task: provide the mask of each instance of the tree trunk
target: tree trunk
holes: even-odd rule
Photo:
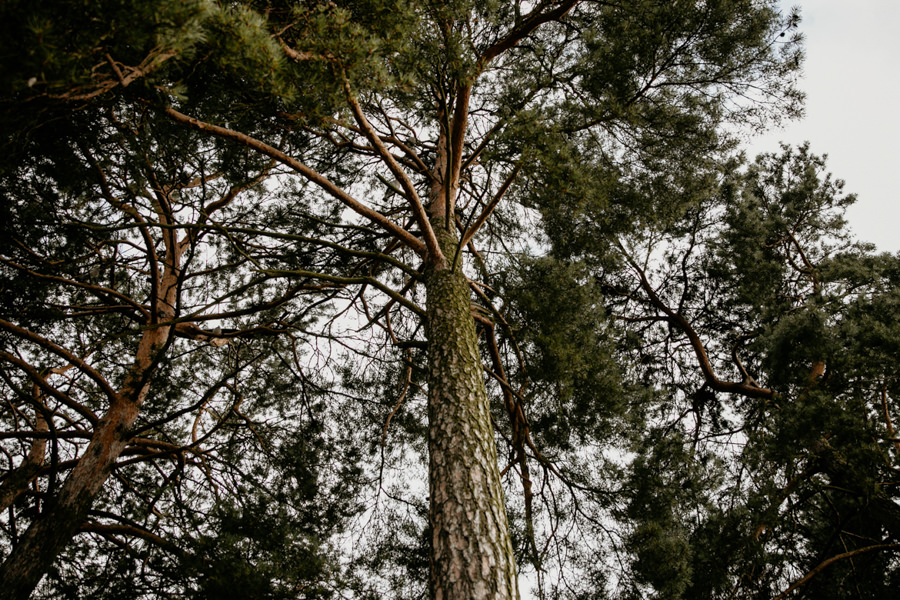
[[[149,327],[144,330],[136,351],[133,364],[120,389],[109,398],[110,406],[107,412],[96,424],[90,443],[55,498],[49,499],[44,512],[35,519],[0,568],[0,600],[26,600],[85,520],[93,503],[131,437],[131,431],[149,391],[151,375],[170,340],[171,325]],[[183,247],[174,242],[174,234],[170,234],[165,243],[169,257],[157,288],[155,306],[158,318],[170,321],[174,316],[179,280],[179,268]]]
[[[467,281],[459,265],[453,266],[457,243],[455,234],[434,223],[446,261],[428,266],[426,273],[427,308],[427,329],[429,341],[428,388],[430,521],[432,530],[430,597],[434,600],[519,599],[516,573],[497,460],[496,447],[474,323],[470,313],[470,295]]]
[[[137,405],[122,402],[112,408],[98,424],[87,450],[69,476],[49,510],[33,522],[0,570],[0,600],[26,600],[64,547],[69,542],[85,519],[94,499],[104,484],[116,460],[126,445],[130,430],[138,413]]]
[[[92,504],[131,437],[131,429],[149,390],[149,373],[155,364],[156,355],[165,344],[171,327],[166,326],[145,331],[137,352],[135,362],[125,383],[108,411],[97,424],[89,445],[68,477],[56,497],[49,500],[46,511],[31,524],[0,569],[0,600],[24,600],[28,598],[43,576],[86,518]]]
[[[12,505],[18,497],[26,491],[31,483],[37,476],[44,463],[47,442],[45,438],[38,437],[33,440],[29,453],[20,466],[8,473],[0,485],[0,511],[4,511]],[[35,414],[35,431],[45,433],[49,431],[49,427],[40,409],[36,407]],[[35,385],[33,392],[36,406],[40,399],[40,394]]]

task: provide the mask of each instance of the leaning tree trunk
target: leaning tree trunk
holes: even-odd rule
[[[165,344],[170,328],[166,326],[146,331],[138,348],[135,362],[125,383],[107,412],[95,427],[90,443],[75,467],[66,479],[58,495],[48,502],[48,509],[31,524],[0,569],[0,600],[24,600],[28,598],[57,557],[83,524],[93,503],[131,437],[131,430],[138,415],[139,409],[149,390],[149,373],[156,361],[156,355]]]
[[[123,402],[112,408],[98,424],[93,437],[85,453],[69,476],[49,510],[33,522],[0,570],[0,600],[26,600],[64,547],[70,541],[86,518],[94,499],[101,489],[118,457],[125,446],[138,411],[136,404]]]
[[[427,268],[425,279],[427,298],[429,458],[430,519],[432,534],[430,597],[435,600],[519,599],[514,561],[497,460],[496,448],[474,323],[470,311],[470,294],[467,281],[459,265],[452,265],[457,245],[455,235],[439,228],[435,231],[447,260]]]
[[[151,375],[169,341],[172,325],[160,325],[145,329],[136,350],[134,362],[120,389],[113,394],[108,411],[95,425],[92,437],[85,451],[66,479],[57,496],[48,500],[46,510],[34,520],[0,568],[0,600],[27,600],[58,555],[71,540],[85,521],[91,507],[132,436],[131,431],[149,391]],[[163,322],[173,319],[179,280],[179,266],[183,248],[173,242],[174,236],[167,239],[168,259],[157,290],[158,315]]]
[[[37,477],[44,463],[47,440],[46,438],[36,437],[33,441],[29,452],[22,464],[7,474],[0,485],[0,512],[4,511],[12,505],[18,497],[25,493],[29,486]],[[34,384],[33,389],[34,402],[36,406],[35,413],[35,430],[39,433],[49,433],[49,426],[40,409],[41,396],[38,386]]]

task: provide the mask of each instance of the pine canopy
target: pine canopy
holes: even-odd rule
[[[736,152],[740,137],[801,115],[799,14],[779,14],[776,1],[399,1],[29,0],[0,7],[0,394],[0,598],[543,598],[678,599],[887,598],[900,587],[900,438],[894,428],[900,394],[900,259],[855,241],[843,216],[854,199],[807,145],[747,159]]]

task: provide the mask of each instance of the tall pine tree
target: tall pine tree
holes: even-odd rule
[[[19,536],[3,568],[7,597],[26,597],[83,521],[126,445],[133,442],[139,406],[152,389],[151,373],[180,330],[195,337],[251,336],[239,327],[228,334],[201,328],[204,318],[238,317],[291,301],[302,289],[328,318],[315,334],[385,367],[360,374],[348,369],[339,393],[366,397],[399,385],[398,403],[383,410],[382,445],[400,421],[416,450],[415,432],[427,431],[429,587],[432,598],[518,598],[515,553],[531,563],[540,585],[549,569],[566,569],[562,550],[552,567],[549,552],[561,514],[601,532],[604,516],[581,507],[579,498],[608,494],[580,461],[585,445],[620,433],[630,404],[618,381],[607,324],[589,268],[526,258],[551,244],[575,256],[611,257],[603,235],[649,228],[696,203],[697,180],[708,162],[729,148],[723,125],[757,126],[798,112],[800,97],[793,85],[800,58],[793,14],[783,19],[770,3],[727,0],[700,3],[641,1],[624,6],[584,1],[427,3],[365,2],[141,3],[62,3],[76,17],[67,22],[42,3],[9,5],[7,57],[25,53],[4,75],[7,138],[24,161],[65,156],[86,172],[77,197],[111,205],[142,193],[127,185],[104,192],[103,166],[89,146],[72,151],[30,145],[54,125],[88,116],[109,121],[88,127],[96,135],[121,126],[121,113],[138,114],[155,128],[182,128],[147,149],[126,149],[123,164],[162,152],[175,160],[162,176],[145,167],[139,177],[154,212],[132,230],[151,229],[167,244],[162,262],[150,232],[137,244],[151,274],[149,299],[132,298],[132,310],[145,317],[132,378],[108,390],[110,407],[126,406],[128,414],[115,423],[104,417],[47,513]],[[219,296],[197,289],[197,309],[183,313],[177,296],[184,280],[183,252],[200,233],[221,235],[222,247],[194,253],[246,268],[244,282],[212,278],[224,287]],[[209,195],[210,170],[230,183],[272,173],[254,207],[226,220],[217,219]],[[511,536],[502,476],[516,473],[521,491],[521,535]],[[220,297],[231,301],[236,289],[248,299],[218,317],[198,310]],[[7,350],[8,361],[50,394],[46,377]],[[180,209],[166,195],[196,186],[198,206]],[[8,334],[49,349],[22,324],[9,321]],[[12,157],[8,180],[39,180]],[[555,513],[554,480],[571,495],[566,509]],[[186,170],[193,147],[212,154]],[[506,460],[498,461],[495,430],[506,443]],[[78,484],[95,455],[100,456],[87,485]],[[291,303],[289,322],[293,328],[304,313]],[[585,580],[601,577],[599,569],[583,566]],[[380,373],[394,373],[394,382],[377,384]],[[54,180],[54,195],[66,188]]]

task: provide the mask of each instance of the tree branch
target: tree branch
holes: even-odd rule
[[[642,287],[652,305],[663,313],[668,321],[679,329],[686,335],[697,358],[701,372],[708,386],[714,390],[725,393],[737,393],[747,397],[771,399],[775,394],[773,390],[759,387],[747,382],[729,382],[718,379],[715,374],[706,350],[699,336],[684,316],[672,310],[668,306],[657,294],[648,280],[645,273],[624,249],[621,244],[617,243],[623,256],[637,273]]]
[[[793,591],[804,584],[833,563],[838,561],[871,551],[878,550],[900,548],[900,544],[878,544],[846,552],[835,556],[824,561],[810,571],[803,577],[772,600],[782,600]]]
[[[141,538],[167,551],[180,557],[184,557],[188,554],[174,544],[155,534],[147,530],[131,525],[114,525],[102,524],[94,522],[87,522],[80,526],[79,531],[83,533],[96,533],[104,536],[115,535],[124,535]]]
[[[348,79],[344,78],[343,85],[347,101],[350,106],[356,120],[366,137],[373,145],[379,155],[399,182],[405,192],[417,222],[421,229],[429,255],[439,262],[444,259],[439,244],[432,228],[424,207],[413,184],[404,170],[397,164],[392,155],[384,145],[380,137],[367,120],[358,102],[352,93]]]
[[[65,360],[76,367],[96,383],[113,404],[120,400],[120,396],[100,374],[80,358],[49,340],[33,332],[15,325],[3,319],[0,319],[0,329],[4,329],[19,338],[33,342]]]
[[[289,156],[280,150],[261,141],[239,132],[204,122],[181,113],[168,106],[162,111],[173,120],[194,129],[211,133],[216,136],[243,144],[260,153],[275,159],[297,172],[360,215],[370,220],[380,227],[401,240],[409,247],[422,257],[428,253],[427,245],[380,213],[364,205],[328,179],[296,159]]]
[[[542,3],[530,13],[525,18],[520,24],[512,29],[505,37],[488,48],[478,60],[479,71],[489,64],[496,57],[514,47],[523,39],[532,33],[541,25],[551,21],[559,20],[569,12],[581,0],[565,0],[555,9],[548,12],[543,12],[546,4]]]
[[[335,276],[303,270],[267,270],[263,273],[273,276],[286,277],[306,277],[318,279],[342,285],[351,285],[355,284],[370,285],[378,289],[383,292],[394,300],[418,315],[424,317],[425,311],[394,290],[375,278],[362,276],[354,277],[345,277]]]
[[[515,180],[520,169],[520,165],[516,165],[512,172],[508,175],[498,191],[489,203],[485,207],[472,225],[465,231],[459,244],[460,248],[465,247],[489,217],[498,204]]]

